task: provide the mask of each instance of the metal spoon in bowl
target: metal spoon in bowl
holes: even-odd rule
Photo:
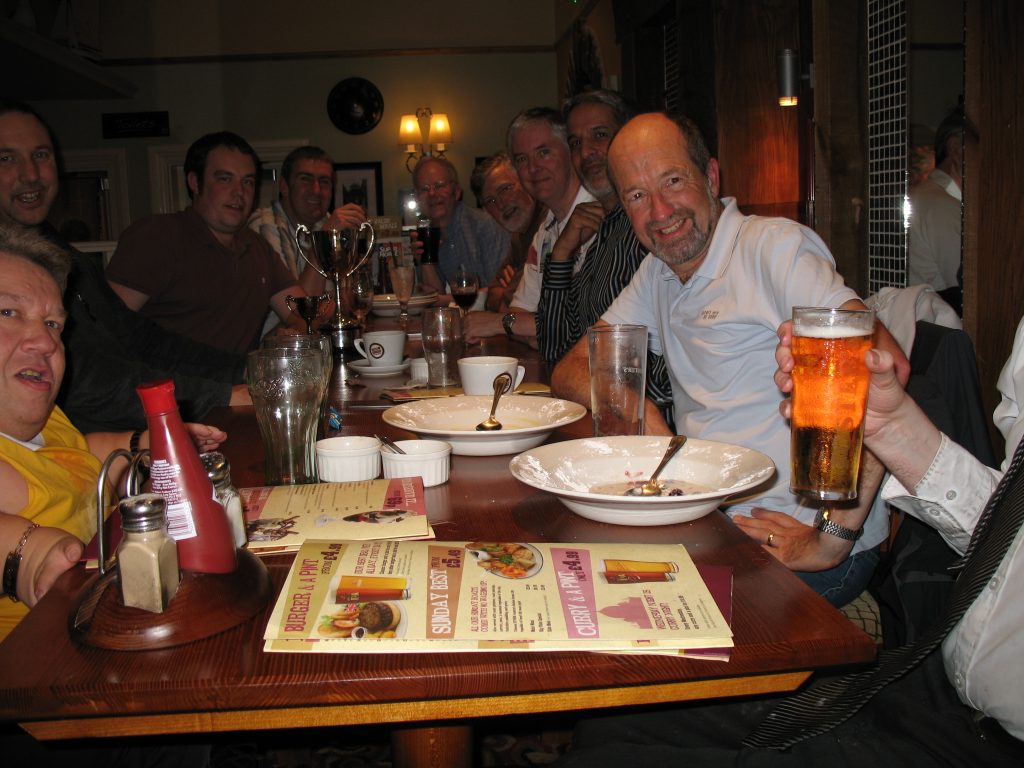
[[[495,414],[498,403],[501,396],[510,389],[512,382],[512,378],[507,372],[503,372],[495,377],[493,383],[494,395],[489,416],[482,422],[476,426],[476,431],[494,431],[502,429],[501,423],[495,418]]]
[[[624,495],[637,496],[660,496],[663,491],[663,485],[657,481],[658,476],[678,451],[685,443],[688,438],[684,435],[676,435],[671,438],[667,450],[660,463],[652,474],[650,478],[641,485],[627,490]]]

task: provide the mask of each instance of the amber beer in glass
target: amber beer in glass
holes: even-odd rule
[[[793,329],[792,352],[794,358],[791,433],[791,492],[821,501],[854,499],[857,495],[857,482],[863,436],[863,427],[869,378],[864,356],[873,344],[874,314],[871,310],[851,310],[796,307],[793,311]]]

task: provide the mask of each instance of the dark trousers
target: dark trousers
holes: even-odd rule
[[[571,751],[555,765],[561,768],[593,768],[600,766],[651,768],[666,766],[745,766],[761,768],[788,766],[867,768],[994,767],[1024,765],[1024,743],[1009,736],[990,721],[980,721],[973,710],[960,703],[946,676],[938,650],[910,674],[885,688],[854,717],[824,735],[806,740],[785,751],[744,749],[739,745],[773,707],[777,699],[767,698],[653,710],[621,717],[602,717],[579,722]]]

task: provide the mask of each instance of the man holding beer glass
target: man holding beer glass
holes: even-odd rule
[[[878,546],[889,535],[885,507],[868,516],[883,471],[866,455],[860,471],[860,493],[854,501],[836,502],[824,518],[819,515],[822,497],[806,499],[790,491],[790,427],[778,412],[781,394],[767,384],[775,369],[776,330],[796,306],[865,310],[865,306],[839,276],[826,246],[813,231],[789,220],[743,215],[732,198],[719,199],[719,170],[695,125],[689,120],[654,113],[637,116],[621,129],[608,149],[609,169],[621,202],[641,243],[651,253],[597,324],[633,324],[648,327],[650,350],[665,357],[673,390],[675,425],[680,434],[742,445],[767,453],[778,467],[775,483],[755,498],[739,500],[726,509],[736,524],[831,602],[840,607],[864,590],[878,560]],[[589,404],[588,350],[585,343],[576,345],[557,366],[551,379],[554,394]],[[910,367],[893,338],[879,324],[873,344],[892,351],[904,381]],[[650,400],[645,405],[645,431],[649,434],[670,434],[659,411]]]

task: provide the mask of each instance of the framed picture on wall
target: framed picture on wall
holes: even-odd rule
[[[367,162],[365,163],[334,163],[334,203],[335,207],[350,203],[356,203],[364,207],[368,217],[383,215],[382,162]]]

